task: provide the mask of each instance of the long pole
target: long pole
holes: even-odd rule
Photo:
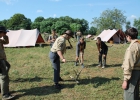
[[[73,48],[73,47],[70,42],[68,38],[68,42],[69,42],[71,48]]]

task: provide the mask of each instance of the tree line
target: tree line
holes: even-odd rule
[[[19,14],[14,14],[10,19],[6,20],[4,20],[0,21],[0,25],[2,25],[6,27],[7,29],[11,30],[15,30],[24,29],[28,30],[37,28],[40,32],[41,33],[50,33],[51,31],[51,29],[55,29],[57,32],[57,33],[61,34],[67,30],[70,29],[74,32],[78,31],[76,30],[81,30],[83,32],[87,32],[85,31],[89,29],[88,25],[88,21],[87,21],[84,19],[75,19],[68,16],[66,16],[58,18],[51,18],[53,17],[47,18],[45,19],[44,17],[40,16],[35,19],[34,22],[31,22],[31,19],[27,18],[22,14],[18,13]]]
[[[32,22],[30,18],[26,18],[24,15],[19,13],[15,14],[10,18],[6,20],[6,19],[0,21],[0,25],[2,25],[6,27],[7,29],[11,30],[15,30],[24,29],[28,30],[37,28],[40,32],[41,33],[50,33],[51,31],[51,29],[55,29],[57,32],[57,33],[61,34],[65,31],[69,29],[75,32],[79,30],[83,33],[86,34],[91,34],[93,35],[101,33],[104,29],[123,29],[123,27],[124,25],[126,29],[130,27],[131,27],[131,25],[130,21],[125,20],[128,18],[124,15],[125,12],[121,10],[115,8],[113,9],[108,9],[102,12],[100,16],[97,18],[98,17],[94,17],[92,22],[90,24],[87,20],[83,19],[76,18],[72,18],[68,16],[63,16],[58,18],[54,18],[50,17],[49,18],[45,18],[41,16],[38,17]],[[138,30],[140,34],[140,18],[136,19],[134,19],[134,23],[133,26],[138,29]],[[89,24],[93,25],[89,28]]]

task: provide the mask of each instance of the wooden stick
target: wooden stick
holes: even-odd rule
[[[69,42],[71,48],[73,48],[73,47],[70,42],[68,38],[68,42]]]

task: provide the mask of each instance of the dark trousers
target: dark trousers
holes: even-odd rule
[[[57,53],[50,52],[49,57],[50,55],[50,59],[54,70],[54,83],[58,83],[59,82],[60,74],[60,59]]]
[[[9,77],[8,73],[10,68],[10,64],[5,60],[0,60],[0,79],[1,87],[1,91],[2,95],[8,94],[9,92]]]
[[[105,50],[101,50],[99,54],[99,65],[101,65],[105,66],[106,64],[106,56],[107,56],[108,48]],[[102,57],[103,55],[106,55],[105,58],[104,56],[102,61]]]
[[[130,80],[128,82],[128,86],[126,90],[124,90],[124,100],[140,100],[139,95],[139,87],[140,75],[140,71],[138,70],[133,70],[132,73]]]

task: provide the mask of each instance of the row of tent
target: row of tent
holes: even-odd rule
[[[9,37],[9,44],[3,46],[6,47],[22,47],[31,46],[35,46],[37,44],[41,43],[45,43],[45,42],[40,33],[37,29],[30,30],[26,30],[20,29],[22,30],[9,30],[9,32],[7,32],[7,34]],[[126,40],[125,35],[121,30],[105,30],[100,33],[102,34],[100,34],[96,37],[101,37],[102,41],[107,42],[111,41],[110,40],[114,42],[115,43],[119,43]],[[96,39],[97,38],[93,39],[96,40]]]

